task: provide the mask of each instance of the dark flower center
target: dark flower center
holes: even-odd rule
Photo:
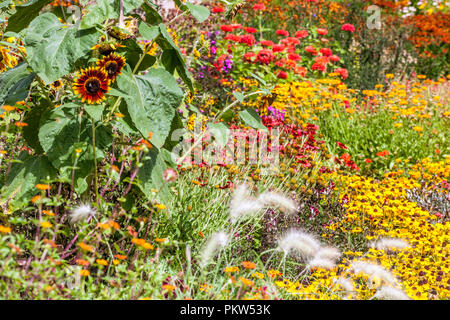
[[[100,81],[97,79],[90,79],[92,80],[88,80],[85,85],[86,90],[91,94],[95,94],[100,90],[101,84],[100,86]]]
[[[115,61],[111,61],[106,64],[105,68],[108,73],[109,76],[111,76],[115,75],[118,71],[119,68],[117,63]]]

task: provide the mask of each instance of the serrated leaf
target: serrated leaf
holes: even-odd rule
[[[72,72],[76,61],[90,52],[90,50],[97,42],[100,33],[94,29],[78,31],[75,26],[67,26],[59,22],[58,18],[53,13],[45,13],[33,20],[28,29],[24,40],[29,62],[33,70],[41,77],[45,84],[49,84]]]
[[[157,147],[161,147],[169,134],[173,117],[183,98],[183,94],[176,81],[166,70],[160,68],[148,70],[150,71],[143,76],[137,75],[133,75],[129,69],[125,69],[121,77],[118,78],[118,85],[121,90],[129,93],[129,98],[125,99],[129,113],[135,127],[139,130],[143,137],[148,138],[150,131],[153,135],[151,142]]]
[[[19,32],[28,26],[33,20],[33,19],[37,17],[42,8],[54,0],[32,0],[25,4],[15,7],[16,11],[8,20],[8,24],[6,30],[7,31]]]
[[[161,23],[159,26],[160,30],[160,34],[157,38],[156,41],[160,47],[164,50],[162,60],[163,65],[169,70],[175,68],[180,76],[183,80],[192,93],[194,91],[192,78],[187,68],[180,49],[176,46],[168,32],[164,24]]]
[[[52,166],[49,160],[44,156],[34,156],[30,155],[24,150],[18,157],[18,162],[14,163],[11,168],[7,183],[2,189],[1,200],[2,203],[9,200],[9,210],[14,211],[24,205],[26,205],[29,201],[39,191],[34,187],[39,183],[43,183],[45,180],[54,178],[56,174],[56,170]]]
[[[0,104],[2,105],[7,104],[14,105],[16,102],[24,100],[28,95],[29,88],[35,77],[35,74],[27,70],[28,65],[26,63],[22,63],[14,68],[0,74]],[[2,113],[4,109],[1,109],[0,113]]]

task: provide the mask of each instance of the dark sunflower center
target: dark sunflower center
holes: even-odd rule
[[[106,64],[105,68],[109,75],[110,76],[112,76],[116,74],[117,73],[119,68],[117,63],[115,61],[111,61]]]
[[[88,93],[89,92],[91,94],[95,94],[100,90],[101,86],[100,81],[97,79],[91,79],[86,82],[85,87]]]
[[[54,84],[55,87],[58,87],[62,84],[58,81],[55,81]]]

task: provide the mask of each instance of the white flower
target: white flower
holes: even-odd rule
[[[406,293],[399,289],[391,287],[383,286],[378,290],[374,296],[374,298],[389,300],[410,300]]]
[[[229,235],[224,232],[218,232],[213,234],[204,247],[201,252],[201,260],[200,264],[203,268],[216,253],[219,250],[227,245],[229,237]]]
[[[95,215],[95,210],[88,204],[82,204],[72,210],[70,214],[70,223],[73,224],[85,220],[91,215]]]

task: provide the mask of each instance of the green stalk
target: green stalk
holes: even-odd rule
[[[92,143],[94,159],[94,184],[96,197],[96,201],[97,203],[99,202],[98,185],[98,180],[97,165],[96,148],[95,129],[95,123],[93,118],[91,116],[92,124]]]

